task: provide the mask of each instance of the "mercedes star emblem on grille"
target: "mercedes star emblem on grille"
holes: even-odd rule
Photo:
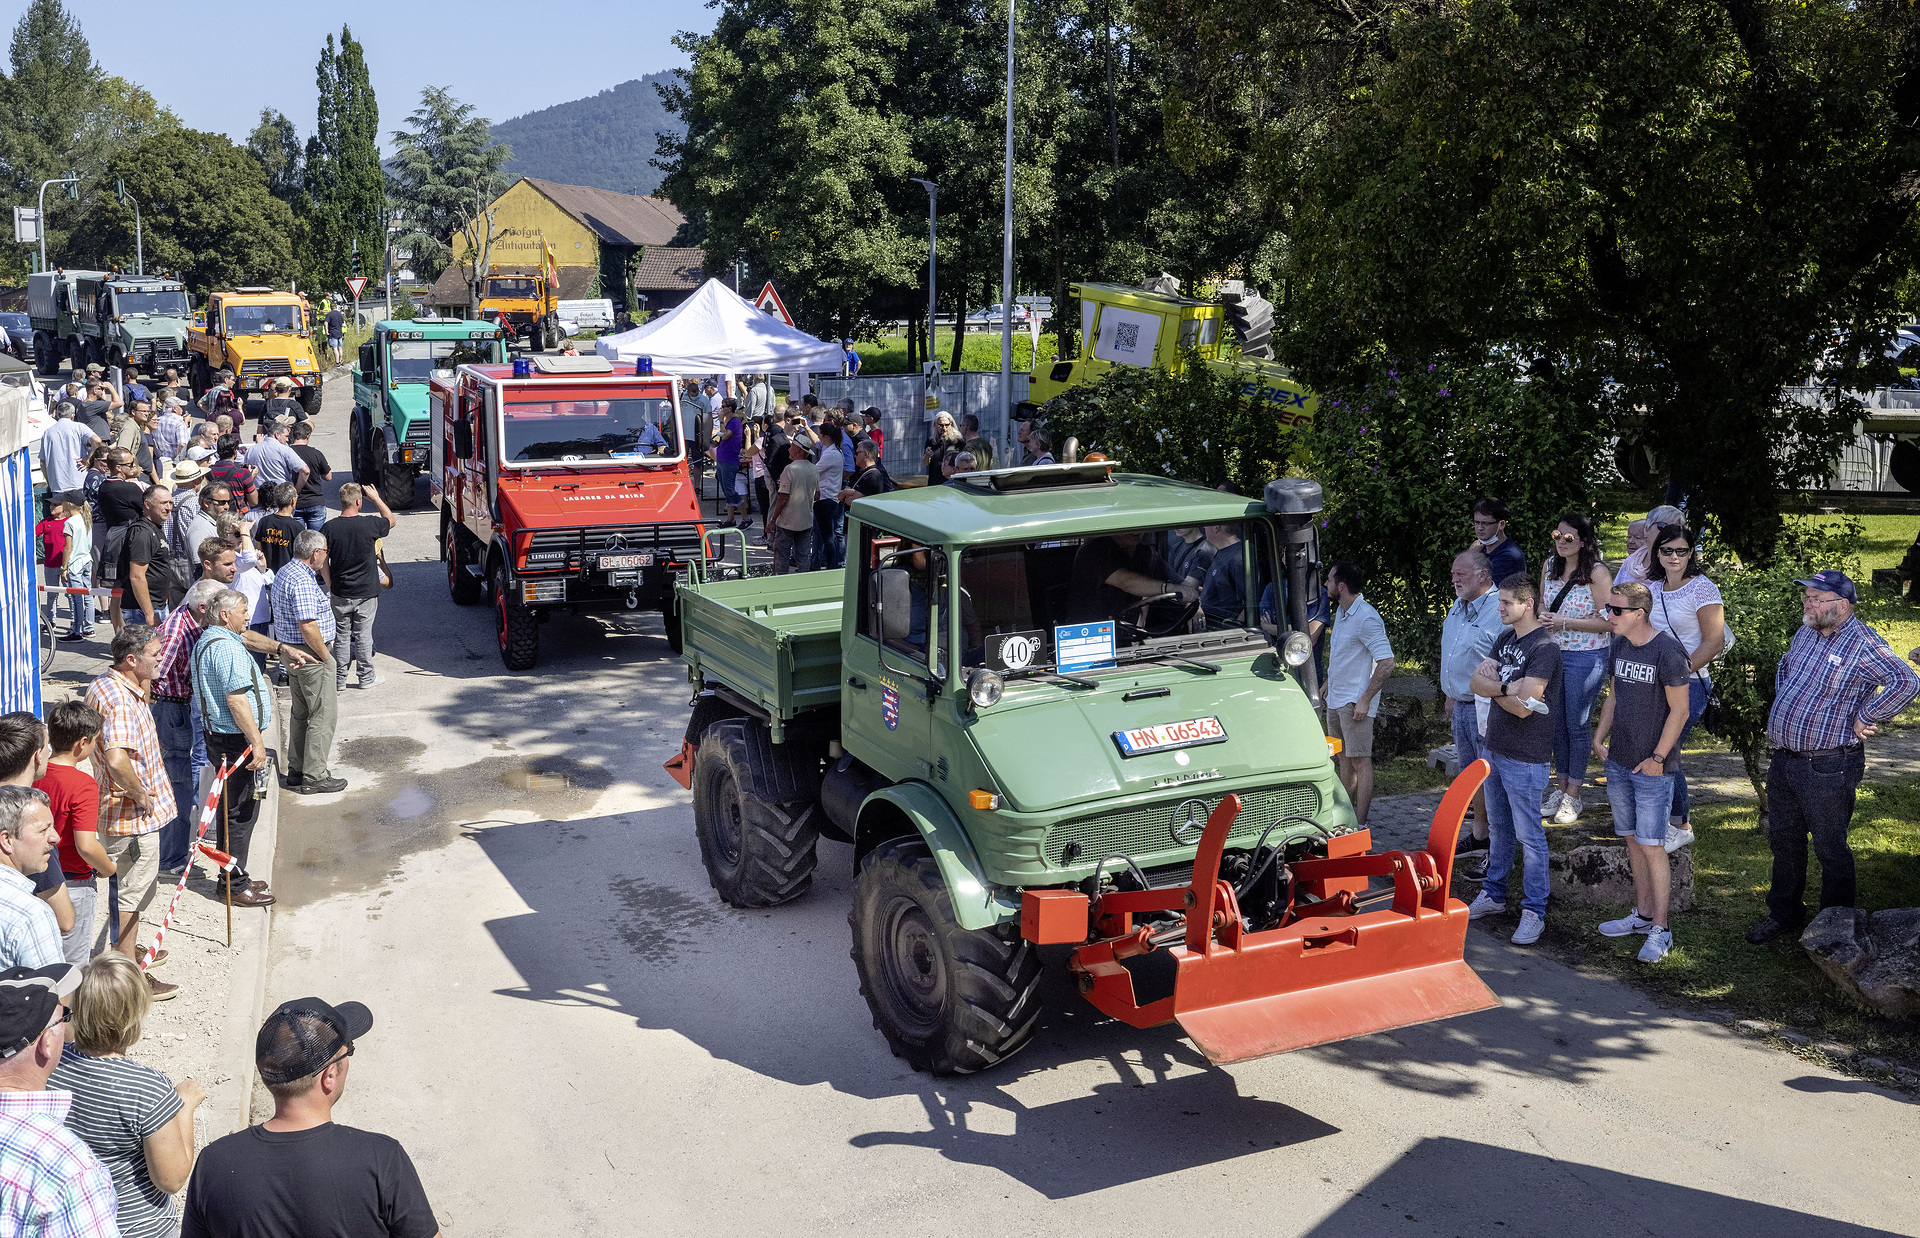
[[[1176,842],[1184,845],[1196,842],[1204,830],[1211,810],[1206,801],[1198,798],[1189,798],[1178,803],[1174,808],[1170,824],[1170,834]]]

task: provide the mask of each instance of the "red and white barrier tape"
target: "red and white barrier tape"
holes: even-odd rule
[[[242,769],[251,752],[250,745],[235,760],[231,766],[223,759],[201,813],[194,839],[193,850],[213,860],[223,872],[229,872],[238,865],[233,857],[212,847],[204,841],[228,778]],[[190,861],[184,868],[150,947],[140,953],[139,965],[144,972],[159,953],[172,917],[186,888],[193,866]]]
[[[44,594],[87,595],[106,597],[122,597],[122,590],[118,588],[85,588],[43,585],[38,586],[40,592]]]

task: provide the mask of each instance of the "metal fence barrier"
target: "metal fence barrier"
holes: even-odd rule
[[[922,375],[890,375],[816,379],[815,390],[822,403],[831,406],[843,398],[851,400],[857,412],[873,406],[880,410],[884,444],[882,463],[889,474],[900,477],[922,473],[922,455],[933,420],[940,410],[951,414],[957,426],[968,412],[980,418],[981,435],[994,445],[996,467],[1006,467],[1015,448],[1014,428],[1002,410],[999,372],[961,372],[943,373],[937,391],[941,407],[935,412],[925,407],[926,383]],[[1018,372],[1012,376],[1012,405],[1028,399],[1029,375]]]

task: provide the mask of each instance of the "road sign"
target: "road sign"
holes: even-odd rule
[[[768,281],[754,301],[755,306],[791,326],[795,325],[794,320],[784,305],[772,282]]]
[[[1032,306],[1038,308],[1051,308],[1053,299],[1048,295],[1024,295],[1015,297],[1015,303]]]
[[[368,282],[368,277],[355,275],[347,278],[346,283],[352,297],[356,300],[360,299],[362,293]]]

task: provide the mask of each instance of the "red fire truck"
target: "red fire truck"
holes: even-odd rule
[[[641,373],[599,357],[533,356],[502,364],[469,364],[435,372],[430,381],[431,499],[441,510],[441,551],[456,604],[493,603],[502,660],[512,671],[532,668],[539,655],[539,625],[556,612],[663,611],[670,643],[679,652],[679,627],[673,601],[676,578],[702,553],[703,524],[678,425],[675,378]]]

